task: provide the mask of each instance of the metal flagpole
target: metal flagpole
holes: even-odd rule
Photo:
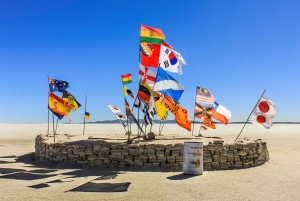
[[[264,91],[260,97],[256,104],[252,110],[245,123],[242,129],[239,134],[235,140],[236,141],[242,132],[251,115],[256,107],[260,100],[264,94],[266,90],[264,90]]]
[[[198,136],[201,134],[200,130],[201,130],[204,118],[203,119],[200,126]]]
[[[58,117],[57,119],[55,131],[55,135],[56,134],[58,122]]]
[[[85,130],[85,118],[86,110],[87,96],[85,94],[85,108],[84,119],[84,123],[83,134],[84,136]]]
[[[54,140],[54,144],[55,142],[55,138],[54,125],[54,113],[52,113],[53,125],[53,130]]]
[[[161,122],[161,118],[160,120],[159,131],[159,136],[160,134]]]
[[[50,111],[49,106],[49,90],[48,93],[48,125],[47,134],[47,138],[49,135],[49,109]],[[47,73],[48,79],[48,86],[49,84],[49,76]]]
[[[194,113],[193,126],[192,136],[193,136],[194,128],[195,114],[195,110],[194,108],[194,112],[192,113]],[[195,103],[196,101],[197,91],[195,97]],[[197,89],[197,84],[196,86],[196,91]],[[195,108],[195,105],[194,107]]]
[[[162,127],[160,131],[160,136],[163,129],[165,123],[165,119],[162,126]]]

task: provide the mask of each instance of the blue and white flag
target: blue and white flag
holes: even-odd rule
[[[48,78],[49,84],[50,93],[51,92],[57,91],[62,92],[64,92],[65,89],[69,87],[69,83],[65,81],[59,80],[52,78]]]
[[[154,86],[154,91],[157,91],[166,95],[170,97],[177,102],[180,98],[184,90],[183,86],[172,77],[166,73],[163,69],[159,67],[157,73],[156,82]]]
[[[221,105],[216,102],[213,103],[215,104],[212,104],[213,109],[215,110],[226,117],[228,120],[230,119],[232,115],[231,116],[231,111],[228,110],[228,109]]]
[[[148,107],[148,109],[145,115],[144,120],[144,124],[146,127],[149,123],[153,125],[154,123],[154,115],[158,114],[157,113],[157,110],[155,104],[155,102],[152,96],[150,96]]]

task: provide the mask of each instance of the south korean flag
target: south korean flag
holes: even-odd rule
[[[171,72],[182,74],[182,70],[181,68],[182,64],[187,65],[187,63],[180,54],[169,47],[165,46],[167,45],[162,44],[161,46],[159,62],[160,67],[165,70]]]

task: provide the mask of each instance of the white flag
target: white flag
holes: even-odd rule
[[[162,44],[161,47],[159,60],[159,64],[161,68],[167,71],[177,73],[181,75],[182,73],[182,71],[181,66],[184,65],[182,64],[187,65],[187,63],[179,53],[172,49]]]
[[[144,125],[147,126],[150,122],[153,126],[154,122],[154,115],[158,114],[157,113],[157,111],[154,99],[153,100],[153,96],[150,96],[148,107],[148,109],[144,119]]]
[[[153,88],[156,78],[157,73],[144,66],[140,64],[139,69],[139,77],[140,81],[142,79],[143,82],[147,84],[150,88]]]
[[[262,126],[267,129],[269,129],[273,124],[272,119],[275,117],[276,113],[275,107],[276,105],[274,102],[263,97],[262,97],[257,105],[254,110],[249,120],[249,122]]]
[[[226,108],[225,107],[221,105],[216,102],[214,102],[213,107],[216,111],[225,116],[227,120],[228,118],[228,120],[230,119],[232,115],[231,116],[231,111]]]

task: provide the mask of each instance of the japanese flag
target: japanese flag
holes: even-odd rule
[[[262,97],[252,113],[251,118],[250,116],[249,122],[262,126],[267,129],[269,129],[273,124],[272,119],[275,117],[276,113],[275,107],[276,105],[274,102],[263,97]]]

